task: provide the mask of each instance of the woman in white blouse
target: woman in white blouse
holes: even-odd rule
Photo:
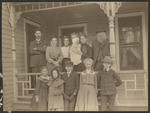
[[[70,48],[69,43],[69,37],[68,36],[64,36],[63,39],[64,46],[62,47],[61,48],[63,55],[62,65],[61,68],[62,66],[62,71],[65,72],[66,71],[65,66],[65,62],[70,60],[70,56],[69,51]]]

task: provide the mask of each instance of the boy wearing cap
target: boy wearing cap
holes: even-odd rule
[[[116,73],[115,71],[111,69],[111,65],[113,64],[112,58],[111,60],[110,56],[106,56],[102,61],[103,62],[103,66],[104,66],[103,70],[98,73],[98,86],[100,90],[101,98],[101,109],[102,111],[106,111],[107,109],[107,103],[109,103],[109,107],[110,111],[113,111],[114,110],[115,100],[116,95],[117,91],[116,87],[117,87],[122,84],[122,82],[120,78]]]
[[[79,88],[79,77],[78,77],[79,75],[75,72],[73,70],[73,62],[69,61],[66,61],[65,64],[66,66],[65,67],[67,71],[67,73],[66,71],[63,75],[62,73],[62,79],[63,79],[65,83],[64,84],[64,94],[63,92],[64,101],[65,111],[74,111],[75,107],[77,93]]]

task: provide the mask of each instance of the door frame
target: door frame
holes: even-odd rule
[[[59,46],[61,46],[61,42],[62,40],[60,38],[61,34],[61,30],[67,28],[72,28],[79,27],[83,27],[84,28],[84,32],[87,36],[87,23],[77,23],[79,24],[74,24],[64,25],[58,26],[58,36]]]
[[[26,23],[34,26],[39,27],[41,26],[41,24],[37,22],[24,18],[23,20],[24,32],[24,47],[25,61],[25,72],[28,73],[28,69],[27,58],[27,44],[26,46],[27,41],[26,30]]]

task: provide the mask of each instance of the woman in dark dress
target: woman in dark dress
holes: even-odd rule
[[[50,75],[49,77],[48,75],[48,71],[46,67],[44,67],[41,72],[42,74],[38,79],[36,83],[36,87],[33,98],[32,99],[31,105],[34,112],[35,111],[47,111],[48,109],[48,81],[52,80],[51,79]]]

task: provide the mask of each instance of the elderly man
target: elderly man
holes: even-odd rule
[[[110,56],[109,46],[109,42],[107,41],[106,32],[107,31],[97,31],[99,32],[95,32],[97,33],[97,37],[95,41],[92,43],[93,53],[93,59],[94,63],[93,61],[93,67],[95,71],[99,71],[103,69],[102,59],[106,56]]]
[[[41,67],[45,66],[46,64],[46,59],[45,55],[46,47],[46,42],[41,39],[42,34],[42,30],[38,28],[37,28],[34,35],[35,35],[36,39],[35,40],[30,42],[29,50],[30,54],[30,66],[32,70],[32,73],[39,73],[41,69]],[[31,79],[32,82],[31,87],[35,87],[36,81],[36,77],[34,76],[32,76]]]

